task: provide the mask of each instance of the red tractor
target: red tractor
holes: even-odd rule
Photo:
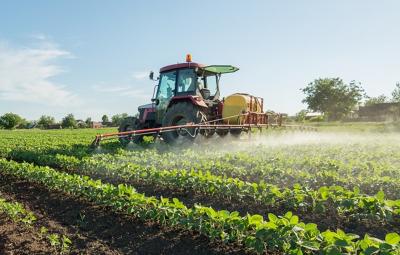
[[[131,142],[140,143],[145,135],[151,135],[162,138],[166,143],[173,143],[179,140],[193,140],[198,134],[208,138],[215,134],[223,137],[229,133],[238,137],[242,131],[248,131],[252,128],[258,128],[272,126],[280,126],[282,121],[281,115],[272,115],[263,112],[263,99],[242,93],[237,93],[221,99],[219,86],[222,74],[237,72],[239,68],[229,65],[204,65],[193,62],[189,53],[185,62],[166,66],[161,68],[159,77],[154,79],[154,73],[150,72],[150,79],[159,81],[154,90],[152,103],[144,105],[138,107],[138,117],[128,117],[121,124],[117,133],[97,135],[93,144],[98,145],[102,139],[117,137],[124,144]]]

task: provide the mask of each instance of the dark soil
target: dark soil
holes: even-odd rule
[[[133,218],[111,212],[105,208],[94,205],[82,199],[73,198],[59,192],[51,192],[38,185],[12,178],[8,176],[0,175],[0,192],[7,198],[24,204],[26,208],[34,213],[38,219],[35,225],[48,227],[49,231],[67,235],[72,241],[71,253],[76,254],[246,254],[241,247],[227,246],[216,242],[212,242],[207,238],[197,233],[162,227],[153,222],[142,222]],[[48,244],[42,240],[38,239],[35,229],[22,229],[16,224],[0,218],[0,254],[54,254]]]
[[[16,223],[3,216],[0,215],[0,254],[53,254],[57,251],[52,246],[38,235],[37,229],[22,224]]]

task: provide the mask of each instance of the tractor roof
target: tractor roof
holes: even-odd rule
[[[239,68],[229,65],[213,65],[205,66],[205,65],[193,62],[188,62],[186,63],[181,63],[170,65],[163,67],[160,69],[160,73],[173,70],[185,68],[199,68],[207,73],[221,74],[226,73],[230,73],[235,72],[239,70]]]
[[[198,63],[192,62],[188,62],[184,63],[181,63],[170,65],[163,67],[160,69],[160,73],[163,72],[169,71],[177,69],[188,68],[205,67],[204,65]]]
[[[228,73],[232,73],[237,71],[240,69],[231,65],[211,65],[209,66],[201,67],[201,69],[207,72],[218,74]]]

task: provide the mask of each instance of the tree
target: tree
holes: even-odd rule
[[[107,115],[103,115],[102,118],[102,124],[105,125],[109,122],[109,119]]]
[[[34,128],[38,125],[36,120],[32,120],[34,121],[27,121],[23,128],[29,129]]]
[[[86,128],[89,126],[85,123],[87,122],[81,121],[77,121],[77,127],[80,128]]]
[[[92,122],[92,120],[89,116],[85,121],[87,127],[90,127]]]
[[[392,102],[400,102],[400,82],[397,82],[396,85],[396,87],[392,93]]]
[[[0,117],[0,127],[1,127],[5,129],[13,129],[22,124],[23,124],[24,120],[18,115],[13,113],[6,113]]]
[[[340,119],[350,112],[360,101],[363,97],[364,91],[361,86],[353,81],[349,84],[344,84],[343,80],[339,78],[322,78],[312,81],[314,82],[309,83],[307,87],[301,89],[307,97],[301,101],[308,104],[308,109],[318,112],[322,112],[329,119],[335,120]]]
[[[128,117],[128,114],[127,113],[123,113],[121,114],[117,114],[112,116],[111,121],[112,119],[112,125],[115,126],[120,126],[120,125],[124,119]]]
[[[29,128],[29,121],[25,120],[27,119],[21,118],[21,120],[19,124],[18,124],[16,128],[19,129],[24,129]]]
[[[388,98],[384,95],[383,94],[376,97],[368,97],[367,95],[367,101],[366,99],[365,106],[366,106],[382,103],[384,103],[388,102]]]
[[[65,128],[76,128],[77,126],[77,122],[73,114],[68,114],[67,116],[62,119],[62,127]]]
[[[55,124],[55,118],[51,116],[43,115],[39,118],[39,119],[37,123],[41,128],[47,128],[51,125]]]
[[[297,113],[296,113],[295,117],[295,121],[298,122],[302,122],[304,121],[306,116],[308,112],[308,111],[304,109],[302,110]]]

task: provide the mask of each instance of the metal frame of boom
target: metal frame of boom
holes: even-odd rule
[[[134,137],[140,135],[152,135],[156,134],[156,137],[159,137],[161,133],[176,131],[187,131],[190,135],[194,137],[198,134],[200,130],[208,130],[212,131],[221,130],[225,130],[227,131],[240,129],[244,131],[250,131],[253,129],[257,129],[261,131],[262,129],[275,128],[286,128],[302,130],[311,130],[315,132],[316,128],[308,126],[294,125],[286,125],[281,123],[281,121],[275,124],[270,123],[260,124],[255,123],[243,124],[208,124],[212,122],[208,122],[196,124],[191,123],[183,125],[163,127],[143,129],[123,132],[119,132],[103,134],[96,135],[95,139],[92,143],[92,146],[95,147],[99,146],[102,140],[112,139],[130,136],[130,137]],[[194,130],[193,134],[190,132],[189,129]]]

